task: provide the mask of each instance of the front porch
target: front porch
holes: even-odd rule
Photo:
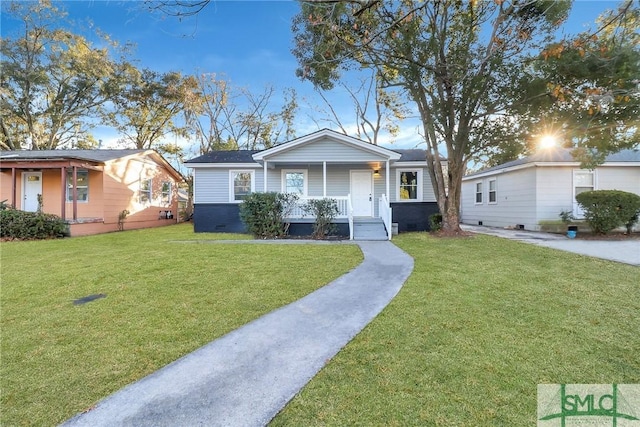
[[[289,223],[289,231],[291,235],[310,235],[315,219],[305,206],[312,200],[332,199],[336,201],[338,212],[332,223],[336,226],[338,235],[349,236],[349,240],[391,240],[392,234],[392,226],[391,222],[392,212],[387,197],[383,194],[379,201],[379,216],[355,216],[350,194],[346,196],[326,197],[300,197],[294,206],[289,206],[285,220]]]

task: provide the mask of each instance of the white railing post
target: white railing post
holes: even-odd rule
[[[382,194],[379,200],[379,215],[383,222],[385,226],[387,233],[388,240],[391,240],[392,236],[392,210],[389,202],[387,198],[386,194]]]
[[[347,211],[349,228],[349,232],[350,240],[353,240],[353,233],[354,235],[353,228],[353,211],[350,192],[347,197]]]

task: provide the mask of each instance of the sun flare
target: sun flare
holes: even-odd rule
[[[558,143],[558,141],[556,137],[552,135],[545,135],[540,138],[540,140],[539,144],[541,148],[546,149],[557,147]]]

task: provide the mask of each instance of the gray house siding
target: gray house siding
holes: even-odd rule
[[[318,141],[301,146],[295,147],[295,149],[282,151],[266,158],[267,161],[288,162],[297,162],[302,163],[307,162],[311,159],[321,159],[328,162],[336,162],[347,163],[352,162],[383,161],[385,160],[383,156],[356,148],[337,141],[326,139],[327,140]]]
[[[537,225],[536,210],[536,172],[534,167],[512,171],[507,174],[494,175],[465,180],[462,185],[462,193],[461,214],[462,222],[468,224],[481,224],[487,226],[501,227],[522,225],[526,229],[535,230]],[[495,180],[496,188],[496,202],[489,202],[489,186],[491,180]],[[476,203],[476,183],[482,183],[482,203]]]

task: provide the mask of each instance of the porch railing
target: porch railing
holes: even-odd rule
[[[305,212],[304,208],[309,200],[315,200],[324,199],[325,197],[320,196],[318,197],[300,197],[295,206],[292,206],[287,218],[309,218],[313,215]],[[329,196],[325,198],[336,200],[339,212],[336,218],[348,218],[349,214],[349,196]]]
[[[383,222],[387,232],[388,240],[391,240],[392,234],[392,209],[386,194],[382,194],[379,200],[379,215]]]

